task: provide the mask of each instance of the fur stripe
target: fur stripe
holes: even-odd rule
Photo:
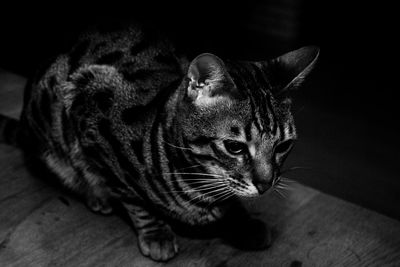
[[[120,187],[122,188],[126,186],[125,184],[121,182],[116,171],[111,162],[108,161],[109,156],[106,152],[97,145],[93,146],[90,146],[82,148],[83,155],[87,158],[89,163],[93,165],[93,169],[97,169],[102,176],[107,177],[107,183],[115,187]]]
[[[244,129],[246,138],[246,139],[249,143],[252,139],[251,129],[252,127],[252,122],[249,122],[245,127]]]
[[[121,169],[124,174],[124,184],[137,184],[137,180],[141,177],[137,170],[132,164],[127,155],[125,155],[125,148],[111,132],[111,122],[105,119],[104,119],[99,122],[99,127],[98,125],[99,132],[106,142],[107,141],[114,154]]]
[[[179,190],[180,191],[184,189],[179,185],[178,181],[182,179],[181,175],[177,174],[171,174],[172,175],[167,175],[166,178],[169,178],[169,182],[168,186],[170,187],[170,190],[174,192],[173,194],[175,199],[176,199],[179,206],[182,206],[180,202],[183,199],[178,199],[178,197],[181,198]],[[181,164],[172,164],[172,160],[176,158],[172,152],[170,146],[168,146],[164,141],[161,145],[162,148],[165,153],[165,156],[168,162],[168,166],[169,172],[170,172],[174,173],[176,165],[178,166]],[[165,139],[165,136],[164,135],[162,141],[166,140]]]
[[[158,132],[160,127],[159,122],[159,113],[155,119],[153,123],[150,135],[151,145],[150,143],[151,149],[152,167],[153,171],[152,175],[147,177],[148,184],[153,188],[153,193],[156,193],[158,198],[164,203],[170,203],[174,198],[164,180],[163,181],[162,173],[171,171],[169,170],[166,171],[161,168],[160,160],[166,160],[160,158],[160,153],[158,143]]]
[[[184,206],[184,202],[190,201],[193,197],[185,191],[184,193],[185,187],[182,182],[183,177],[179,174],[175,174],[169,176],[172,189],[175,193],[175,195],[176,199],[181,202],[179,202],[179,206]],[[170,146],[168,146],[164,141],[164,143],[163,147],[165,152],[168,159],[177,159],[179,158],[174,155],[174,149]],[[178,170],[183,167],[183,166],[182,162],[175,162],[173,168],[171,160],[170,162],[169,160],[169,168],[177,172],[181,172]],[[177,167],[178,169],[174,169]]]
[[[244,67],[243,67],[241,63],[240,65],[236,63],[231,62],[231,64],[234,68],[231,69],[230,73],[234,81],[238,88],[240,88],[245,91],[246,94],[250,101],[252,115],[253,121],[257,129],[261,132],[262,132],[262,128],[259,121],[258,111],[256,99],[258,99],[258,96],[254,96],[254,94],[259,90],[255,90],[254,85],[248,83],[251,79],[251,73]]]
[[[278,123],[276,115],[274,111],[273,105],[271,101],[271,98],[270,93],[267,93],[266,103],[267,107],[267,111],[270,118],[270,127],[272,135],[276,135],[277,133],[277,128],[279,123]]]

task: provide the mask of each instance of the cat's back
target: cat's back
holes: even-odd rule
[[[124,94],[133,94],[135,99],[130,99],[131,103],[143,106],[152,101],[155,96],[172,82],[182,78],[185,61],[182,57],[178,56],[172,44],[156,30],[137,25],[132,25],[117,29],[105,29],[97,28],[83,35],[76,44],[66,56],[68,67],[67,81],[85,72],[85,68],[92,66],[101,66],[108,67],[115,75],[121,84],[120,88]]]
[[[120,81],[129,84],[129,93],[125,85],[120,88],[128,93],[137,95],[138,105],[146,105],[168,83],[182,77],[183,71],[187,64],[186,60],[177,54],[172,44],[156,30],[133,24],[111,28],[95,27],[81,35],[71,48],[43,66],[36,74],[27,90],[25,100],[29,101],[31,96],[40,93],[42,89],[51,91],[60,90],[60,85],[75,81],[77,77],[85,75],[85,71],[91,67],[108,67],[109,71],[113,71]]]
[[[124,128],[130,125],[136,124],[140,125],[147,112],[161,105],[172,91],[180,84],[185,66],[185,60],[177,55],[171,43],[156,31],[136,25],[132,25],[113,30],[96,28],[82,35],[69,51],[60,55],[42,70],[38,74],[26,88],[22,121],[30,128],[38,128],[37,132],[41,135],[54,135],[54,129],[60,129],[72,120],[62,119],[77,117],[79,121],[74,122],[78,132],[81,124],[98,123],[100,118],[105,119]]]

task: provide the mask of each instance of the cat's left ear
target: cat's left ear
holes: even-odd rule
[[[304,81],[315,65],[318,59],[320,49],[315,46],[306,46],[288,53],[266,62],[258,62],[259,66],[264,70],[271,84],[272,90],[275,97],[283,99],[288,97],[290,92],[298,88]]]
[[[217,99],[224,97],[230,97],[236,94],[236,88],[232,79],[227,71],[223,61],[218,57],[209,53],[205,53],[196,57],[189,66],[187,75],[189,82],[187,90],[187,94],[192,101],[198,105],[205,105],[215,103]]]

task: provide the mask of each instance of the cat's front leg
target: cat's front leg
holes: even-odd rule
[[[144,207],[136,203],[132,204],[132,203],[123,202],[124,207],[126,208],[137,232],[138,238],[138,245],[142,254],[151,258],[157,261],[165,261],[171,259],[178,251],[178,246],[175,234],[174,234],[169,225],[152,214]]]

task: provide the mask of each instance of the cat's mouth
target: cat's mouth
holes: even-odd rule
[[[224,202],[234,197],[243,198],[256,198],[272,191],[281,191],[282,187],[280,178],[273,179],[273,182],[265,181],[254,181],[250,178],[246,179],[242,177],[239,179],[226,174],[192,173],[183,173],[185,174],[202,175],[199,177],[205,177],[193,179],[191,175],[184,181],[188,184],[190,184],[196,188],[189,191],[200,193],[195,199],[206,199],[213,203]]]
[[[260,188],[256,186],[258,185],[249,180],[237,180],[230,177],[228,177],[227,180],[230,190],[232,190],[237,197],[244,198],[255,198],[260,196],[267,191],[270,187],[264,186]]]
[[[230,190],[232,190],[237,197],[244,198],[256,198],[261,196],[269,192],[273,191],[277,193],[282,196],[284,191],[288,188],[286,183],[282,181],[282,177],[278,176],[271,182],[263,182],[245,181],[247,180],[239,181],[229,177],[227,179],[229,186]]]

